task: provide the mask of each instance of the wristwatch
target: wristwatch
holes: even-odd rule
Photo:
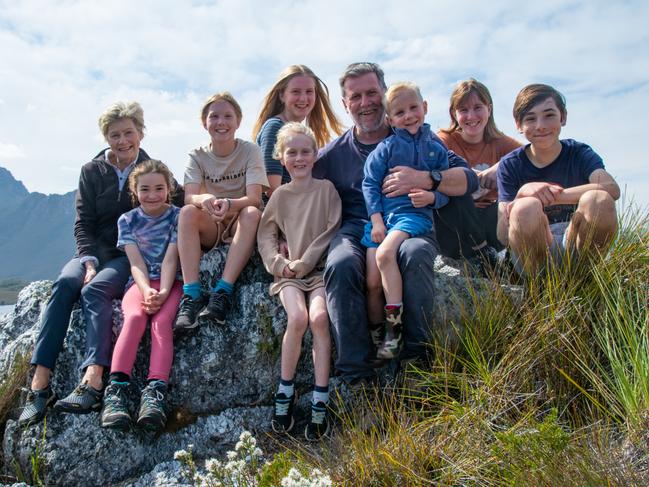
[[[431,190],[433,191],[437,190],[437,189],[441,183],[443,177],[441,172],[437,170],[433,170],[429,172],[432,180],[432,186]]]

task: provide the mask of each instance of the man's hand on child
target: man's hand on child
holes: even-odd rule
[[[435,193],[431,191],[425,190],[418,188],[416,188],[407,194],[410,199],[412,203],[415,208],[419,208],[434,204],[435,200]]]
[[[517,193],[516,198],[529,197],[535,197],[542,203],[544,207],[552,205],[563,190],[563,189],[560,185],[546,182],[530,182],[522,186]]]
[[[407,194],[415,188],[421,186],[422,180],[422,172],[407,166],[396,166],[390,169],[390,173],[383,179],[382,192],[387,197],[393,197]]]

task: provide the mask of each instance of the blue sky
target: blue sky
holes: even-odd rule
[[[644,143],[649,137],[644,119],[649,107],[649,1],[545,1],[541,3],[504,1],[324,1],[137,1],[88,2],[29,0],[18,2],[0,1],[0,165],[7,168],[32,191],[60,194],[76,187],[80,167],[105,146],[97,128],[97,117],[106,106],[117,100],[138,100],[144,107],[147,131],[142,145],[152,156],[167,162],[180,180],[189,150],[208,141],[197,117],[203,99],[214,92],[229,89],[240,102],[245,116],[238,137],[248,139],[263,96],[286,65],[300,63],[310,66],[329,86],[333,105],[348,125],[340,100],[337,78],[347,63],[364,60],[378,61],[384,68],[388,82],[408,80],[418,83],[429,103],[428,122],[435,128],[448,126],[448,98],[456,81],[472,76],[484,82],[492,92],[497,125],[505,132],[518,138],[510,113],[516,92],[529,82],[547,82],[561,90],[568,99],[568,122],[561,136],[588,142],[604,159],[608,169],[626,191],[626,196],[646,208],[649,204],[649,156]]]

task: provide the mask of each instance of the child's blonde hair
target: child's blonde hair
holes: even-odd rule
[[[139,177],[146,174],[157,173],[163,176],[167,185],[167,203],[171,203],[171,201],[175,191],[175,183],[173,175],[169,169],[165,164],[158,160],[149,159],[137,164],[130,174],[128,179],[128,183],[133,203],[135,205],[139,204],[137,197],[137,184]]]
[[[384,100],[384,106],[389,116],[389,114],[391,105],[397,97],[405,92],[410,92],[415,93],[419,100],[423,102],[423,98],[419,87],[415,84],[411,82],[398,82],[392,84],[388,89],[385,95]]]
[[[213,103],[223,101],[229,103],[233,108],[239,123],[242,119],[242,110],[239,104],[230,92],[226,91],[223,92],[216,93],[209,97],[204,103],[201,109],[201,121],[204,126],[206,125],[206,120],[210,105]]]
[[[442,132],[449,134],[461,130],[455,115],[455,111],[462,105],[467,102],[471,94],[475,94],[482,103],[490,108],[490,113],[484,129],[483,136],[484,141],[488,143],[493,140],[505,136],[496,126],[493,111],[493,101],[490,93],[488,89],[484,84],[473,78],[469,78],[468,80],[460,81],[455,87],[450,97],[449,112],[451,123],[449,127],[445,129],[441,129]]]
[[[331,138],[331,131],[336,135],[340,135],[344,128],[330,105],[328,88],[324,82],[314,74],[312,70],[304,65],[298,64],[289,66],[281,72],[278,80],[264,98],[261,110],[252,132],[252,139],[256,140],[263,125],[268,119],[281,113],[285,107],[284,103],[280,100],[280,95],[286,88],[291,79],[298,76],[307,76],[312,78],[315,83],[316,100],[312,110],[307,117],[306,122],[313,132],[318,146],[324,146]]]
[[[280,128],[277,134],[277,138],[273,153],[273,158],[279,160],[285,147],[287,142],[292,136],[300,134],[309,137],[312,141],[314,152],[317,152],[318,145],[313,130],[301,123],[297,122],[289,122]]]

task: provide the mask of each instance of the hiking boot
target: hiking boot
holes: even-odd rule
[[[324,402],[320,402],[311,405],[311,419],[305,428],[304,434],[307,441],[318,441],[324,436],[328,435],[330,427],[328,416],[328,406]]]
[[[377,352],[377,357],[381,359],[392,359],[398,356],[403,347],[402,336],[402,313],[403,307],[401,306],[390,307],[386,307],[385,312],[386,316],[385,329],[386,333],[384,342]]]
[[[158,380],[152,380],[145,388],[142,392],[137,425],[142,428],[151,431],[159,431],[164,428],[167,420],[167,406],[166,402],[167,390],[167,385],[164,381]]]
[[[49,385],[45,389],[37,390],[29,389],[24,408],[18,420],[18,427],[28,426],[40,422],[45,416],[47,408],[57,399]]]
[[[109,428],[122,431],[126,431],[130,428],[131,422],[131,418],[127,406],[125,396],[129,382],[111,382],[105,390],[103,402],[103,407],[101,415],[101,426],[105,428]]]
[[[369,331],[372,342],[374,346],[377,351],[381,346],[385,338],[385,327],[383,323],[377,325],[369,324]]]
[[[62,399],[57,401],[54,406],[54,410],[64,412],[79,414],[86,414],[100,409],[102,404],[102,392],[95,389],[85,382],[77,386],[69,395]]]
[[[274,406],[274,412],[271,424],[273,431],[277,433],[288,433],[292,428],[294,424],[293,412],[297,397],[297,392],[290,396],[283,393],[278,393],[275,395]]]
[[[194,299],[187,294],[183,294],[173,328],[175,332],[180,332],[190,330],[195,328],[198,326],[197,317],[198,313],[203,309],[207,301],[202,293],[198,298]]]
[[[221,325],[225,323],[225,318],[232,305],[232,294],[228,293],[223,290],[218,290],[210,293],[208,305],[199,313],[198,320],[200,324],[214,322]]]

